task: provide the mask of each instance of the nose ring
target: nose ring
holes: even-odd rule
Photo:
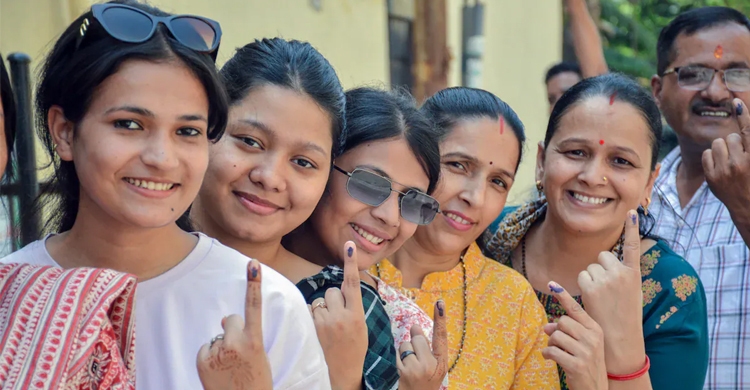
[[[607,177],[605,176],[603,176],[602,179],[605,183],[608,181]]]

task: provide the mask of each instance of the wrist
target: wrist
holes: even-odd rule
[[[608,372],[607,376],[609,380],[618,381],[629,381],[637,379],[642,377],[647,374],[650,368],[650,360],[646,354],[643,364],[641,368],[628,374],[615,374]]]
[[[616,355],[607,355],[605,358],[607,373],[611,375],[627,375],[639,371],[643,366],[647,356],[644,351],[637,353],[620,353]]]

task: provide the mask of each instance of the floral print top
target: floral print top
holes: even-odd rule
[[[385,302],[385,309],[391,321],[391,328],[395,344],[395,348],[400,358],[400,354],[399,349],[403,343],[411,341],[411,328],[414,324],[419,326],[432,346],[433,328],[433,320],[410,298],[395,288],[390,286],[377,277],[373,276],[377,283],[377,289],[380,296]],[[448,376],[447,374],[439,390],[448,390]]]
[[[670,249],[666,242],[659,240],[641,258],[641,267],[643,302],[643,327],[646,352],[651,362],[649,374],[653,390],[679,389],[702,390],[708,366],[708,330],[705,292],[696,272],[689,263]],[[512,251],[536,218],[543,216],[546,209],[543,199],[518,208],[512,207],[506,208],[499,218],[501,221],[493,234],[484,236],[487,254],[504,264],[510,264]],[[556,322],[565,312],[557,299],[547,293],[535,290],[537,296],[544,307],[550,322]],[[568,389],[564,372],[559,368],[562,389]],[[582,304],[581,296],[575,296],[576,300]]]

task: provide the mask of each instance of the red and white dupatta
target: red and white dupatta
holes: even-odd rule
[[[135,356],[134,305],[136,280],[134,276],[110,270],[83,268],[65,270],[60,268],[15,264],[0,264],[0,389],[135,389]]]

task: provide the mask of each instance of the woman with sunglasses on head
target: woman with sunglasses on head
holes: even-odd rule
[[[430,223],[438,209],[438,203],[428,195],[433,189],[439,174],[438,153],[432,126],[416,108],[410,96],[368,88],[357,88],[346,93],[346,133],[341,154],[334,160],[333,169],[323,196],[309,220],[285,238],[284,245],[294,253],[325,268],[297,284],[311,307],[321,342],[326,350],[327,340],[336,336],[334,327],[326,326],[343,318],[356,318],[364,314],[353,311],[363,309],[367,314],[368,346],[364,369],[367,388],[388,389],[442,389],[447,368],[445,361],[445,330],[444,305],[436,311],[434,352],[429,344],[433,331],[432,320],[406,297],[383,307],[384,298],[398,295],[366,273],[368,267],[394,251],[411,236],[418,225]],[[361,277],[361,296],[348,296]],[[352,299],[360,305],[351,305]],[[344,304],[349,313],[341,309]],[[375,373],[377,378],[367,377]]]
[[[432,310],[432,302],[443,298],[448,305],[449,363],[451,386],[476,389],[557,389],[559,385],[553,362],[544,361],[541,352],[548,339],[541,329],[545,321],[544,313],[528,283],[517,273],[483,256],[475,241],[502,210],[519,165],[525,138],[523,124],[510,107],[491,93],[476,89],[459,87],[444,89],[428,99],[420,109],[436,124],[441,156],[441,178],[434,195],[441,205],[441,212],[431,224],[419,227],[414,235],[394,254],[369,270],[385,282],[409,295],[429,314]]]
[[[521,272],[534,287],[551,323],[544,328],[551,337],[544,355],[559,363],[563,388],[656,389],[702,389],[708,362],[708,337],[705,293],[694,269],[662,241],[648,233],[654,221],[646,214],[654,182],[660,169],[657,160],[662,129],[660,113],[651,96],[632,80],[620,75],[606,75],[582,81],[564,94],[552,112],[544,142],[539,145],[537,164],[539,199],[517,208],[507,210],[499,227],[489,240],[486,250],[489,255]]]
[[[263,389],[287,389],[330,388],[325,362],[311,319],[299,292],[283,276],[204,235],[186,233],[175,223],[196,197],[208,165],[209,143],[220,139],[228,118],[227,98],[213,62],[221,34],[218,22],[195,16],[172,16],[152,7],[131,1],[96,4],[66,29],[45,61],[36,96],[39,131],[56,169],[52,184],[59,196],[53,200],[47,227],[53,233],[3,260],[68,268],[81,267],[109,268],[134,274],[139,280],[137,292],[137,388],[146,389],[217,389],[251,385]]]
[[[269,266],[295,283],[320,271],[321,267],[287,251],[281,244],[282,237],[298,227],[310,216],[322,195],[329,177],[332,161],[338,155],[344,135],[344,93],[334,69],[324,57],[308,43],[275,38],[258,40],[239,49],[220,71],[229,96],[230,106],[228,126],[223,138],[210,146],[209,166],[200,191],[190,210],[190,221],[197,229],[230,247]],[[362,368],[351,365],[351,361],[364,352],[344,343],[348,334],[366,344],[363,315],[360,323],[350,321],[346,323],[347,329],[340,330],[336,347],[326,349],[332,386],[336,388],[353,388],[362,382]]]

